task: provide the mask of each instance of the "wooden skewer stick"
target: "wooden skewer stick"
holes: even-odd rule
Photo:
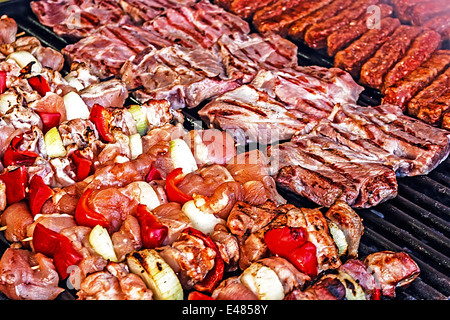
[[[40,268],[40,266],[38,265],[31,267],[31,270],[36,270]]]
[[[0,226],[0,231],[4,231],[8,228],[6,224],[5,226],[1,227]]]
[[[26,34],[25,31],[23,31],[21,32],[17,34],[16,33],[16,38],[20,37]]]
[[[30,237],[26,238],[20,241],[25,242],[32,241],[33,239],[33,237]]]

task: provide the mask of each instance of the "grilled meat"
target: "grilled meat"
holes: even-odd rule
[[[394,32],[368,61],[362,66],[359,79],[360,83],[364,84],[377,89],[381,89],[382,87],[384,77],[388,72],[405,54],[414,38],[418,36],[421,31],[421,27],[401,25]]]
[[[448,130],[448,125],[443,125],[444,120],[444,116],[447,114],[450,107],[450,90],[448,90],[439,97],[435,99],[429,104],[420,105],[419,111],[416,117],[427,123],[434,125],[442,125],[442,128],[447,128]],[[419,97],[424,95],[427,96],[426,93],[432,93],[432,91],[427,90],[427,87],[423,92],[418,94]],[[420,102],[413,98],[409,104]],[[434,87],[435,82],[428,87]],[[424,101],[427,101],[425,97]]]
[[[16,39],[17,27],[15,20],[3,14],[0,18],[0,31],[1,29],[0,38],[0,43],[1,45],[5,44],[9,44],[13,43]]]
[[[349,6],[353,2],[350,0],[335,0],[318,10],[304,17],[293,22],[289,28],[289,32],[288,33],[289,37],[295,40],[303,40],[306,32],[310,27],[317,23],[320,23],[335,16],[340,11],[344,9]]]
[[[334,65],[350,73],[355,78],[359,76],[362,65],[370,58],[395,30],[400,24],[398,19],[388,17],[381,20],[379,29],[375,28],[369,30],[365,33],[357,40],[352,43],[344,50],[337,52],[335,59]]]
[[[23,201],[15,203],[7,207],[5,211],[1,215],[0,222],[2,226],[6,226],[7,228],[5,231],[5,237],[8,241],[13,242],[18,242],[27,238],[27,227],[33,223],[33,218],[27,204]]]
[[[325,217],[330,221],[337,225],[343,232],[345,236],[346,241],[348,245],[346,257],[350,258],[356,258],[358,255],[358,250],[361,237],[364,229],[361,218],[358,216],[354,210],[350,208],[348,204],[342,201],[337,201],[326,212]]]
[[[40,1],[31,1],[31,7],[41,23],[46,26],[51,27],[56,34],[75,40],[82,38],[88,35],[97,27],[109,23],[125,22],[130,19],[123,12],[119,6],[118,2],[113,0],[101,1],[91,0],[80,3],[72,0],[61,0],[53,1],[44,0]]]
[[[136,24],[140,25],[155,18],[161,14],[167,9],[177,9],[183,6],[189,6],[194,4],[197,2],[194,0],[129,0],[119,0],[118,2],[125,13],[129,15]]]
[[[368,30],[383,28],[383,22],[390,22],[393,20],[380,20],[376,26],[376,21],[369,20],[372,18],[373,12],[367,12],[367,13],[359,17],[355,22],[343,27],[329,35],[327,39],[327,52],[330,57],[335,56],[340,51],[348,47],[353,47],[352,42],[359,38],[365,39],[368,44],[373,42],[369,35]],[[393,10],[391,6],[382,3],[378,5],[380,11],[379,20],[388,17],[392,14]],[[370,36],[377,37],[375,31],[374,34]],[[385,31],[388,33],[388,27]],[[361,36],[365,34],[366,33],[368,34],[362,37]],[[393,21],[395,25],[397,23]]]
[[[151,99],[166,99],[171,102],[171,107],[176,110],[185,106],[194,107],[204,100],[233,89],[237,86],[236,80],[229,78],[219,57],[201,48],[191,49],[177,46],[174,46],[155,51],[146,49],[125,63],[121,71],[121,77],[129,89],[136,88],[143,86],[144,89],[134,92],[135,96],[141,96],[141,100],[145,101]]]
[[[0,263],[0,289],[8,298],[16,300],[54,300],[64,289],[58,287],[59,278],[51,259],[40,253],[33,253],[27,250],[8,248],[3,254]]]
[[[401,252],[396,253],[388,251],[384,251],[371,254],[365,258],[364,263],[371,272],[373,272],[375,278],[379,281],[383,295],[390,297],[395,297],[395,287],[404,286],[410,283],[419,276],[420,269],[416,263],[408,254]]]
[[[255,12],[261,8],[271,4],[275,0],[259,0],[255,1],[249,0],[217,0],[213,2],[231,12],[239,16],[244,19],[251,18]]]
[[[432,30],[425,30],[415,39],[403,58],[397,62],[393,68],[387,73],[383,81],[382,91],[384,92],[387,88],[395,84],[396,82],[409,74],[430,57],[431,54],[439,47],[441,40],[440,34]]]
[[[316,49],[325,48],[327,43],[327,37],[334,32],[352,21],[356,19],[363,14],[367,12],[367,8],[371,5],[374,5],[378,3],[378,0],[359,0],[356,1],[333,17],[329,19],[319,23],[317,23],[310,27],[305,33],[304,40],[308,46]]]
[[[79,300],[152,300],[153,296],[152,291],[148,288],[140,277],[134,274],[129,272],[128,267],[124,264],[109,262],[104,271],[99,271],[89,275],[81,282],[80,289],[77,294]]]
[[[409,74],[386,89],[384,93],[383,103],[396,105],[401,107],[403,111],[407,110],[410,115],[417,116],[418,109],[414,109],[414,105],[408,105],[408,102],[420,91],[429,85],[433,80],[437,76],[445,70],[450,63],[450,50],[438,50],[433,53],[428,60],[423,63]],[[443,84],[444,88],[447,87],[447,82],[450,74],[449,70]],[[446,89],[439,89],[443,92]]]
[[[203,0],[190,7],[181,7],[177,9],[167,9],[164,14],[146,23],[144,28],[151,28],[155,30],[165,38],[174,43],[178,43],[185,47],[194,48],[199,46],[205,48],[209,48],[216,42],[218,38],[225,34],[230,35],[234,33],[239,33],[248,34],[250,30],[248,23],[237,16],[228,12],[223,9],[204,0]]]
[[[261,20],[261,16],[258,12],[255,15],[254,23],[259,32],[263,33],[274,32],[278,33],[282,35],[287,35],[290,25],[294,22],[307,16],[311,13],[321,9],[321,8],[330,4],[331,0],[322,0],[318,1],[310,0],[305,1],[289,1],[289,7],[284,5],[282,11],[279,15],[272,17],[268,18],[264,17]]]

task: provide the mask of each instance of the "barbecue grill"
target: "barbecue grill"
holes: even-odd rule
[[[450,299],[450,159],[446,159],[443,163],[428,175],[408,178],[398,178],[398,185],[399,193],[396,198],[369,209],[357,209],[365,227],[359,251],[359,256],[363,257],[373,252],[387,250],[407,252],[417,263],[421,270],[420,276],[408,287],[397,290],[397,295],[395,299],[403,300],[432,299]],[[43,45],[59,50],[69,44],[66,40],[54,34],[52,30],[40,24],[38,20],[32,12],[27,1],[13,1],[0,4],[0,13],[8,15],[15,19],[19,27],[19,31],[38,38]],[[305,45],[298,43],[299,49],[299,65],[318,65],[332,68],[334,62],[322,52],[311,49]],[[381,98],[381,92],[367,88],[360,96],[359,104],[367,106],[380,104]],[[279,192],[291,203],[298,206],[309,207],[318,206],[307,200],[287,191]],[[196,108],[191,110],[183,111],[186,119],[185,126],[189,130],[194,128],[201,121],[196,112],[200,108]],[[2,254],[9,245],[1,233],[0,238],[0,249]],[[77,298],[67,290],[57,298],[65,300]],[[7,299],[2,294],[0,298]]]

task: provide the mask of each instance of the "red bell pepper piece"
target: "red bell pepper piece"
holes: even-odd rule
[[[6,196],[8,205],[18,202],[22,200],[26,197],[26,188],[28,187],[27,172],[25,167],[23,166],[5,172],[0,175],[0,179],[5,183],[6,187]]]
[[[159,171],[158,171],[152,164],[149,172],[146,178],[146,181],[149,182],[155,180],[161,180],[161,175]]]
[[[106,109],[100,105],[94,104],[91,110],[89,119],[94,123],[99,133],[99,135],[102,141],[108,143],[114,141],[114,137],[110,130],[110,124],[112,117],[111,112]]]
[[[32,88],[38,92],[43,98],[47,92],[51,91],[48,81],[43,77],[40,75],[36,75],[38,76],[35,76],[28,78],[28,82]]]
[[[60,121],[61,115],[60,113],[53,113],[41,112],[37,112],[41,119],[42,119],[43,125],[43,132],[44,134],[52,128],[58,126]]]
[[[6,84],[6,79],[7,73],[4,71],[0,71],[0,94],[1,94],[5,92],[7,87]]]
[[[371,300],[381,300],[381,291],[378,287],[372,294],[371,296]]]
[[[40,211],[45,202],[52,197],[55,193],[49,186],[45,184],[41,176],[35,175],[31,179],[29,185],[29,202],[30,210],[33,216],[37,215]]]
[[[200,231],[191,227],[188,227],[181,232],[197,237],[202,240],[205,245],[206,246],[213,249],[216,253],[214,266],[208,273],[202,281],[194,285],[194,288],[199,291],[206,292],[212,292],[222,279],[224,274],[225,264],[219,250],[216,245],[211,239],[211,238]]]
[[[33,235],[33,245],[35,252],[41,253],[53,259],[53,262],[58,273],[61,279],[65,279],[69,275],[68,270],[70,266],[77,265],[83,258],[81,254],[73,248],[70,240],[66,237],[38,223],[35,227]]]
[[[296,249],[305,244],[306,240],[306,231],[302,228],[298,227],[284,227],[280,228],[274,228],[266,232],[264,236],[265,242],[272,253],[278,255],[282,257],[286,257],[292,252]]]
[[[42,253],[48,257],[53,258],[56,251],[56,249],[60,242],[61,237],[63,236],[56,232],[46,227],[40,223],[37,223],[34,230],[33,235],[33,243],[34,251],[38,253]]]
[[[55,251],[53,259],[54,264],[57,271],[61,279],[63,280],[69,276],[69,267],[77,265],[83,258],[83,257],[79,252],[74,249],[71,242],[67,237],[61,236],[60,241]]]
[[[18,148],[23,139],[23,134],[20,134],[12,139],[7,149],[4,154],[3,163],[5,167],[12,165],[26,165],[28,166],[33,164],[35,160],[39,155],[35,152],[26,150],[24,151],[19,150]]]
[[[184,179],[184,175],[182,169],[183,168],[176,168],[167,175],[166,182],[166,190],[169,202],[176,202],[182,205],[188,201],[192,200],[191,196],[187,195],[176,186]]]
[[[143,244],[144,248],[150,249],[155,248],[161,246],[163,242],[166,238],[168,233],[168,227],[160,223],[156,216],[150,211],[146,205],[138,204],[136,216],[139,222],[140,226],[140,231]]]
[[[92,164],[91,160],[84,158],[81,154],[79,150],[75,150],[70,156],[76,167],[76,177],[77,181],[81,181],[88,177],[92,170]]]
[[[318,265],[316,253],[316,248],[314,244],[308,241],[304,245],[292,252],[286,259],[293,264],[298,270],[308,275],[312,278],[316,276],[318,269]]]
[[[86,226],[92,228],[98,225],[109,229],[110,223],[106,218],[106,217],[97,212],[93,210],[89,207],[88,202],[89,198],[93,191],[92,189],[87,189],[83,194],[80,199],[78,203],[76,208],[74,217],[77,224],[82,226]]]
[[[215,300],[215,299],[207,295],[197,291],[191,291],[188,296],[188,300]]]

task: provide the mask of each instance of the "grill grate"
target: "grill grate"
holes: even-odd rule
[[[359,253],[362,258],[371,253],[384,250],[404,251],[411,255],[418,264],[421,270],[420,276],[409,287],[397,290],[397,299],[405,300],[428,299],[450,299],[450,162],[448,158],[435,170],[426,176],[399,179],[399,194],[396,198],[370,209],[357,210],[363,220],[365,231],[362,238]],[[44,45],[60,50],[68,44],[66,40],[56,35],[48,28],[40,24],[30,9],[27,1],[11,1],[1,6],[2,14],[7,14],[16,19],[20,30],[38,38]],[[323,53],[315,51],[299,42],[299,63],[305,65],[319,65],[332,68],[332,60]],[[379,104],[381,100],[381,92],[367,88],[361,95],[359,103],[366,106]],[[281,191],[283,196],[291,203],[298,206],[310,207],[317,206],[307,200],[289,192]],[[185,111],[187,129],[195,128],[194,121],[198,120],[196,109]],[[65,300],[74,298],[70,291],[66,291],[58,297]],[[0,240],[2,252],[6,249],[8,244],[1,233]]]

